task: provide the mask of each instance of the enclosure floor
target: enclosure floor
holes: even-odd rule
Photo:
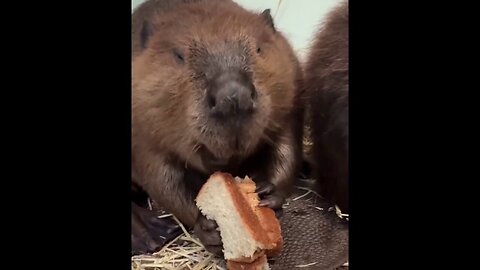
[[[299,180],[294,192],[284,205],[283,215],[280,219],[284,241],[283,252],[275,259],[268,261],[272,270],[303,269],[307,270],[314,269],[337,269],[348,270],[348,266],[343,266],[348,260],[348,221],[338,216],[334,209],[310,189],[311,180]],[[183,234],[162,248],[160,252],[150,255],[132,256],[132,269],[226,269],[223,259],[214,256],[206,251],[192,232],[184,230]]]

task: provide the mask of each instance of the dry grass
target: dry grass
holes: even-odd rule
[[[132,270],[174,270],[181,270],[185,269],[194,270],[217,270],[226,270],[225,261],[222,259],[205,250],[205,249],[198,239],[193,236],[191,232],[187,231],[183,225],[174,217],[173,217],[181,227],[183,233],[166,245],[159,251],[151,255],[140,255],[132,257]]]
[[[305,125],[304,127],[303,142],[302,140],[303,145],[303,149],[304,155],[309,156],[310,156],[313,150],[312,147],[313,149],[312,131],[309,125]],[[305,118],[308,117],[306,112],[306,114]]]

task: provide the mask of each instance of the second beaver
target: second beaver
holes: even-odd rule
[[[210,174],[216,171],[224,171],[240,177],[247,175],[257,181],[263,204],[274,209],[280,209],[297,175],[302,155],[301,146],[303,115],[300,94],[302,75],[298,61],[286,38],[276,29],[268,9],[261,13],[249,12],[232,1],[222,0],[171,1],[174,5],[145,12],[145,8],[159,1],[151,0],[141,5],[133,14],[132,57],[132,180],[144,189],[150,197],[166,210],[172,213],[186,225],[192,227],[208,250],[219,253],[221,249],[221,240],[215,224],[201,215],[194,202],[199,189]],[[152,236],[161,229],[149,223],[140,235],[132,235],[132,249],[142,249],[142,242],[154,242]],[[149,220],[144,218],[139,222],[131,222],[137,224],[146,224]],[[132,221],[138,217],[132,213]]]
[[[348,49],[349,43],[348,28],[349,24],[348,1],[344,0],[327,15],[322,27],[315,36],[315,40],[307,60],[305,71],[305,88],[309,98],[310,118],[308,120],[312,130],[314,165],[314,173],[318,181],[318,186],[321,194],[332,203],[338,205],[342,212],[348,213],[349,209],[348,199],[349,195],[348,161],[349,129],[349,58]]]

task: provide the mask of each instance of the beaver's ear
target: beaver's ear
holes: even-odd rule
[[[272,28],[274,32],[276,31],[273,19],[270,12],[271,10],[269,9],[265,9],[261,14],[262,17],[267,24]]]
[[[147,21],[145,20],[142,25],[142,27],[140,31],[140,45],[142,49],[145,49],[148,41],[151,36],[153,32],[153,30],[151,24]]]

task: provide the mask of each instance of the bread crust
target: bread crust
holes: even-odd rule
[[[280,224],[278,220],[275,215],[275,213],[272,209],[265,207],[257,207],[257,217],[258,217],[263,229],[266,233],[270,240],[274,244],[272,248],[265,250],[265,254],[269,257],[274,257],[279,256],[281,252],[283,247],[283,239],[281,233],[281,229]]]
[[[227,260],[227,269],[230,270],[264,270],[269,268],[265,267],[268,265],[267,259],[268,258],[264,255],[254,261],[250,263],[241,263],[229,260],[228,262]]]
[[[275,212],[271,209],[267,207],[263,207],[259,206],[259,200],[258,196],[255,192],[256,188],[255,182],[247,176],[243,179],[236,177],[237,185],[241,192],[247,200],[251,208],[255,213],[264,231],[267,235],[274,246],[272,248],[265,250],[267,257],[275,257],[281,254],[283,244],[283,239],[281,233],[281,227],[279,222],[275,215]]]

